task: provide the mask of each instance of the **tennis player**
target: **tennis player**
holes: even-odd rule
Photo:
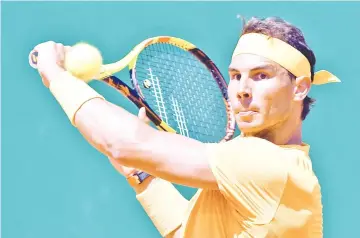
[[[34,48],[39,52],[38,68],[43,80],[66,113],[72,123],[90,144],[108,157],[119,172],[125,175],[137,192],[136,196],[162,236],[191,238],[212,237],[216,238],[275,237],[308,238],[323,237],[323,226],[321,192],[318,180],[314,173],[309,155],[309,145],[302,140],[302,124],[309,112],[313,100],[308,95],[312,84],[322,84],[340,81],[328,71],[315,72],[315,55],[307,44],[301,31],[296,27],[281,19],[273,18],[260,19],[252,18],[245,26],[233,53],[229,69],[230,81],[228,90],[231,103],[241,135],[228,142],[207,144],[183,136],[156,130],[122,108],[109,102],[85,83],[72,76],[62,68],[61,62],[64,52],[64,45],[51,42],[42,43]],[[198,188],[197,192],[189,202],[183,198],[171,183]]]

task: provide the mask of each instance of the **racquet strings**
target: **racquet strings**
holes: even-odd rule
[[[139,55],[136,64],[136,79],[142,93],[150,107],[160,116],[162,120],[173,128],[179,133],[185,136],[190,137],[203,142],[218,142],[224,137],[227,123],[226,108],[221,90],[210,71],[194,56],[189,52],[169,44],[163,43],[157,43],[149,46],[142,51]]]

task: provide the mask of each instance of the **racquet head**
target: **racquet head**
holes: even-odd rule
[[[174,129],[180,134],[205,142],[217,142],[231,139],[234,133],[235,127],[235,122],[230,105],[227,93],[227,84],[219,70],[206,54],[194,45],[189,42],[182,39],[168,36],[160,36],[145,40],[139,44],[123,59],[113,64],[104,65],[102,72],[97,79],[102,79],[113,85],[116,84],[116,78],[108,77],[128,66],[133,86],[137,93],[160,118],[167,125]]]

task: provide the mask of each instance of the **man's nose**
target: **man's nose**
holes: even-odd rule
[[[239,93],[238,91],[237,97],[242,100],[248,99],[252,97],[251,93],[246,91],[240,91]]]
[[[239,100],[244,100],[251,99],[252,97],[251,80],[251,79],[243,77],[239,82],[238,80],[237,96]]]

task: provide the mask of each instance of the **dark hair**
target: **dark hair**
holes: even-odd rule
[[[262,19],[254,17],[247,22],[243,18],[243,29],[242,34],[253,33],[259,33],[267,35],[272,37],[277,38],[287,43],[301,52],[308,60],[310,64],[311,68],[311,81],[313,81],[314,75],[314,68],[316,61],[315,56],[313,52],[306,43],[305,39],[301,30],[293,25],[280,18],[276,17],[270,17]],[[316,100],[307,96],[303,101],[303,109],[301,115],[302,120],[306,120],[305,119],[309,112],[311,107]],[[290,78],[295,79],[296,77],[292,73],[288,71]]]

